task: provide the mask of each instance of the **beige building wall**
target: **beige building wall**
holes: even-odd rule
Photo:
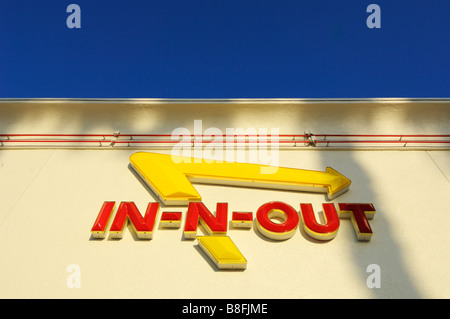
[[[130,168],[128,157],[138,150],[124,146],[85,148],[42,146],[19,147],[5,142],[0,148],[0,297],[7,298],[450,298],[450,243],[448,236],[450,225],[450,154],[447,147],[422,146],[333,149],[306,147],[279,150],[279,166],[316,170],[331,166],[352,180],[351,190],[330,202],[336,203],[372,203],[378,212],[370,223],[374,234],[369,242],[359,242],[349,220],[342,220],[338,235],[332,241],[322,242],[309,238],[300,227],[291,239],[279,242],[266,239],[254,227],[250,230],[229,229],[228,234],[249,262],[245,271],[218,271],[198,247],[197,241],[184,239],[183,230],[186,208],[162,207],[162,211],[183,211],[182,228],[173,230],[161,229],[157,223],[152,241],[137,240],[129,227],[122,240],[93,240],[90,230],[104,201],[134,201],[142,213],[149,201],[157,201],[156,196]],[[214,126],[225,132],[227,128],[278,128],[280,134],[301,134],[305,132],[335,134],[450,134],[450,101],[445,99],[289,100],[80,100],[63,99],[10,100],[0,100],[0,134],[111,134],[116,131],[126,134],[169,134],[180,126],[194,132],[194,120],[202,120],[203,130]],[[286,202],[299,211],[299,203],[312,203],[316,213],[327,200],[323,194],[204,185],[194,185],[212,212],[217,202],[229,202],[229,219],[233,211],[256,211],[260,205],[272,200]],[[380,267],[381,288],[370,288],[366,282],[372,273],[367,271],[373,263]],[[78,274],[80,287],[70,288],[74,274]],[[171,149],[139,149],[169,154]]]

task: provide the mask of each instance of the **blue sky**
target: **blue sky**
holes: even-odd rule
[[[450,97],[450,0],[381,1],[377,0],[246,1],[191,0],[129,1],[95,0],[45,1],[1,0],[0,8],[0,98],[37,98],[41,97],[88,98],[353,98],[376,97]],[[66,7],[73,2],[81,7],[81,29],[68,29]],[[381,7],[381,29],[368,29],[366,7],[373,2]]]

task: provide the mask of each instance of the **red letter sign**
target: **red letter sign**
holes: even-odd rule
[[[335,204],[329,203],[322,204],[322,205],[326,223],[322,225],[318,223],[315,217],[313,208],[311,204],[300,204],[304,229],[307,234],[312,237],[319,240],[330,240],[334,238],[337,234],[340,224],[339,218],[334,205]]]
[[[270,202],[262,205],[258,210],[256,216],[258,230],[266,237],[277,240],[282,240],[290,238],[294,235],[299,222],[299,217],[297,211],[288,204],[281,202]],[[272,221],[271,218],[279,218],[284,221],[282,223],[278,224]]]
[[[358,240],[363,241],[369,241],[373,233],[368,220],[373,218],[376,212],[374,207],[372,204],[346,203],[339,203],[339,216],[343,218],[351,218],[353,226],[356,232]]]
[[[104,202],[99,213],[97,218],[91,230],[91,233],[94,238],[105,238],[106,236],[106,229],[115,206],[115,202]]]
[[[228,203],[217,203],[216,216],[213,216],[203,203],[199,202],[190,202],[188,208],[184,232],[185,238],[196,238],[199,217],[200,217],[202,225],[209,234],[214,235],[218,234],[221,235],[227,235],[227,227],[228,219],[227,215],[228,207]]]
[[[110,229],[110,233],[112,238],[123,238],[123,230],[125,227],[127,220],[130,220],[133,227],[139,239],[140,238],[151,239],[154,226],[159,206],[159,203],[149,203],[144,217],[141,215],[134,202],[121,202],[113,222]]]

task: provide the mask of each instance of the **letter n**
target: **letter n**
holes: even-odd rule
[[[140,239],[152,239],[153,234],[153,230],[159,206],[159,203],[149,203],[144,218],[140,213],[134,202],[121,202],[118,209],[115,217],[110,229],[110,236],[113,238],[123,238],[123,231],[129,220],[133,227],[135,232]]]
[[[227,215],[228,207],[228,203],[217,203],[216,213],[215,216],[209,211],[203,203],[199,202],[193,202],[189,203],[184,231],[185,238],[196,238],[199,218],[202,225],[208,234],[213,235],[227,235],[227,227],[228,219]]]

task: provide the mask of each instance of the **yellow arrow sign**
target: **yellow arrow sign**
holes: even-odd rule
[[[272,166],[246,163],[214,162],[198,159],[155,153],[139,152],[129,156],[132,166],[149,186],[158,196],[165,205],[186,205],[191,201],[201,201],[201,197],[191,183],[201,183],[287,190],[327,193],[330,200],[340,195],[348,190],[351,183],[349,179],[330,167],[327,167],[325,172],[281,167],[274,170]],[[264,168],[268,171],[275,171],[271,174],[263,174]]]

